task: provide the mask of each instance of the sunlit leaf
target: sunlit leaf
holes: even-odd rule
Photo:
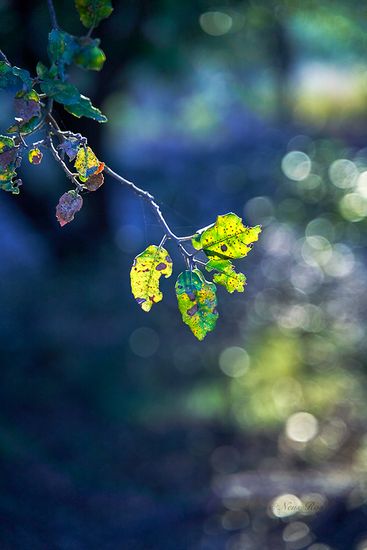
[[[102,20],[108,17],[112,13],[113,9],[111,4],[111,0],[75,0],[75,5],[80,17],[81,21],[85,27],[89,28],[92,27],[96,27],[100,22]]]
[[[34,165],[38,165],[41,163],[43,156],[43,155],[39,148],[33,148],[29,150],[28,155],[28,159],[30,163]]]
[[[22,91],[17,93],[14,100],[14,104],[15,114],[17,118],[21,119],[23,123],[29,122],[32,118],[40,116],[41,112],[40,99],[36,91],[32,89],[30,92]]]
[[[80,180],[84,182],[88,180],[88,178],[94,174],[100,173],[104,168],[104,163],[100,162],[90,147],[81,145],[78,150],[74,165],[79,175]]]
[[[229,293],[233,293],[234,291],[243,292],[246,282],[246,276],[242,273],[236,272],[235,267],[230,260],[213,258],[206,263],[205,267],[208,272],[215,270],[216,272],[213,277],[214,282],[218,284],[222,285],[226,288]]]
[[[215,223],[203,229],[196,233],[192,240],[193,247],[197,250],[203,250],[208,257],[213,257],[225,259],[233,259],[245,257],[252,248],[252,243],[258,240],[258,236],[261,231],[261,226],[247,227],[242,223],[242,219],[232,212],[227,214],[218,216]]]
[[[150,245],[140,254],[135,259],[130,274],[132,292],[134,297],[143,310],[147,312],[151,309],[152,305],[162,300],[163,295],[159,288],[159,281],[162,274],[167,278],[172,274],[172,260],[167,252],[163,247],[159,247],[155,245]]]
[[[208,332],[214,330],[218,316],[216,292],[216,285],[206,281],[200,270],[194,269],[193,271],[187,270],[180,274],[175,285],[179,309],[182,315],[182,319],[190,328],[197,339],[202,340]]]
[[[106,59],[103,49],[99,48],[100,40],[98,39],[92,39],[88,37],[83,37],[78,40],[78,49],[75,54],[73,58],[73,62],[78,66],[85,69],[92,70],[101,70]]]
[[[83,200],[81,196],[74,190],[70,190],[62,195],[59,200],[58,204],[56,208],[56,217],[61,227],[65,225],[74,219],[75,214],[81,209],[83,204]]]
[[[99,122],[107,122],[107,117],[97,108],[93,106],[89,98],[88,98],[80,94],[78,101],[72,104],[65,104],[64,106],[67,111],[75,116],[79,118],[83,116],[94,119]]]
[[[31,89],[32,85],[32,80],[30,74],[27,70],[21,69],[17,67],[13,67],[4,61],[0,61],[0,89],[8,89],[16,91],[23,90],[21,89],[27,90]]]

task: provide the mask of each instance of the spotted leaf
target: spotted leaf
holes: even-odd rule
[[[215,327],[218,316],[217,308],[216,288],[215,284],[206,281],[200,270],[196,269],[192,271],[185,271],[179,275],[176,284],[176,293],[178,302],[178,306],[183,320],[189,327],[198,340],[202,340],[208,332],[212,331]]]
[[[224,286],[229,293],[233,293],[235,291],[239,292],[243,292],[246,282],[246,276],[242,273],[236,272],[235,267],[230,260],[226,260],[222,259],[212,258],[206,263],[205,267],[208,272],[214,271],[216,272],[213,277],[214,282],[223,286]]]
[[[170,277],[172,273],[172,260],[167,252],[164,248],[154,245],[150,245],[140,254],[134,260],[130,274],[132,294],[142,309],[147,312],[151,309],[152,305],[162,300],[163,296],[159,288],[159,281],[162,274],[166,278]]]
[[[81,145],[79,148],[76,157],[74,165],[79,175],[80,180],[84,182],[88,180],[88,178],[94,174],[97,174],[103,171],[104,167],[104,163],[100,162],[90,147]]]
[[[203,250],[208,257],[212,257],[224,259],[233,259],[245,257],[252,248],[252,243],[258,240],[258,236],[261,231],[261,226],[248,227],[242,223],[242,219],[232,212],[224,215],[219,215],[215,223],[197,232],[192,239],[192,244],[196,250]]]

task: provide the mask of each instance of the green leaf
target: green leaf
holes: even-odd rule
[[[196,250],[203,250],[208,257],[212,257],[226,259],[244,258],[252,248],[252,243],[258,240],[258,236],[261,231],[261,226],[248,227],[242,224],[242,219],[232,212],[227,214],[218,216],[215,223],[197,232],[192,239],[192,244]]]
[[[83,116],[94,119],[99,122],[107,122],[107,117],[97,108],[93,106],[89,98],[81,95],[78,101],[72,104],[64,105],[65,109],[70,113],[79,118]]]
[[[213,277],[214,282],[224,286],[229,293],[233,293],[234,291],[243,292],[246,282],[246,276],[242,273],[237,272],[234,266],[230,260],[212,258],[206,263],[205,267],[208,272],[215,270],[216,272]]]
[[[111,0],[75,0],[75,5],[80,17],[81,21],[85,27],[89,28],[92,27],[96,27],[100,22],[102,20],[108,17],[112,13],[113,9],[111,4]]]
[[[45,79],[40,82],[41,89],[47,96],[64,105],[72,105],[76,103],[81,97],[79,92],[77,88],[73,85],[67,82],[64,82],[59,80]]]
[[[163,247],[159,247],[155,245],[150,245],[140,254],[135,258],[130,272],[131,288],[133,296],[144,311],[149,312],[153,304],[162,300],[163,295],[159,288],[159,280],[163,274],[167,279],[172,273],[172,260],[167,252]]]
[[[78,40],[78,45],[79,47],[75,54],[73,58],[73,62],[78,66],[84,69],[91,70],[101,70],[106,59],[104,52],[99,48],[100,40],[98,39],[92,39],[87,37],[83,37]]]
[[[23,90],[30,90],[32,86],[32,81],[29,71],[21,69],[17,67],[13,67],[4,61],[0,61],[0,89],[10,89],[16,91]]]
[[[201,271],[195,268],[193,271],[185,271],[179,275],[175,286],[179,309],[182,315],[182,319],[189,327],[198,340],[202,340],[208,332],[214,330],[218,316],[217,308],[216,288],[215,284],[206,281]]]
[[[6,130],[7,133],[12,134],[17,133],[15,134],[21,133],[22,135],[26,135],[29,133],[33,132],[36,127],[39,123],[41,119],[41,118],[36,116],[31,118],[28,122],[22,124],[21,121],[18,123],[13,125]]]

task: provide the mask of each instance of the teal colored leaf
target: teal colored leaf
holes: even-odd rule
[[[214,282],[221,285],[225,287],[229,293],[233,293],[235,291],[239,292],[243,292],[246,282],[246,276],[242,273],[237,272],[234,266],[230,260],[213,258],[206,263],[205,267],[208,272],[216,271],[213,277]]]
[[[79,51],[79,46],[75,37],[64,31],[57,29],[53,29],[49,34],[48,51],[49,57],[52,63],[58,66],[58,72],[61,78],[64,79],[64,69],[65,65],[70,65],[73,61],[74,55]]]
[[[7,89],[15,91],[24,90],[30,90],[32,86],[32,80],[30,74],[27,70],[21,69],[17,67],[13,67],[4,61],[0,61],[0,89]]]
[[[94,119],[99,122],[107,122],[107,117],[97,108],[93,106],[89,98],[82,95],[81,94],[79,99],[76,103],[64,105],[65,109],[70,113],[79,118],[83,116]]]
[[[49,97],[62,104],[67,105],[72,105],[78,102],[80,98],[80,94],[78,90],[75,86],[70,83],[57,80],[45,79],[40,82],[40,87],[42,91]]]
[[[80,19],[84,26],[88,28],[92,27],[96,27],[102,20],[106,18],[112,13],[113,9],[111,4],[111,0],[75,0],[75,5],[80,17]]]
[[[252,243],[258,240],[259,233],[261,232],[261,226],[248,227],[243,224],[242,219],[232,212],[227,214],[218,216],[215,223],[197,232],[192,239],[192,245],[197,250],[203,250],[208,257],[213,257],[225,259],[233,259],[245,257],[252,248]]]
[[[200,270],[196,269],[192,271],[185,271],[179,275],[175,286],[179,309],[182,315],[182,319],[190,328],[197,339],[202,340],[208,332],[214,330],[218,316],[216,292],[216,285],[206,281]]]

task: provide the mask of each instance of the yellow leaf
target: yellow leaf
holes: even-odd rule
[[[159,288],[159,280],[163,274],[167,279],[172,273],[172,260],[167,252],[164,248],[154,245],[150,245],[140,254],[135,259],[130,274],[132,292],[134,297],[143,310],[148,312],[154,303],[161,301],[163,296]]]
[[[80,146],[78,150],[74,165],[79,175],[80,180],[85,181],[92,175],[101,172],[104,168],[104,163],[100,162],[92,150],[89,146]]]

